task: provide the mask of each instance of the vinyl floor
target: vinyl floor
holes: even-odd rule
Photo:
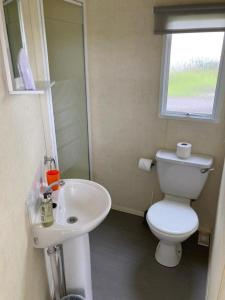
[[[167,268],[162,266],[155,261],[154,255],[157,244],[157,240],[150,231],[147,226],[142,223],[144,218],[112,210],[104,222],[95,230],[90,235],[93,289],[94,300],[204,300],[207,274],[208,252],[208,248],[197,245],[197,237],[193,236],[183,243],[183,254],[181,262],[176,268]]]

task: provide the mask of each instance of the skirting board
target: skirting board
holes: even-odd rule
[[[112,209],[114,210],[123,212],[139,216],[143,216],[142,217],[144,216],[144,211],[135,210],[125,207],[118,205],[112,205]]]

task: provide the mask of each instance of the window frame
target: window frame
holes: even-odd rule
[[[225,100],[225,33],[224,33],[222,49],[220,61],[219,66],[217,81],[215,92],[213,108],[212,114],[195,114],[190,113],[190,114],[182,112],[175,112],[167,111],[168,90],[169,78],[170,62],[171,52],[172,34],[164,35],[163,40],[163,48],[161,68],[160,85],[160,107],[159,114],[161,118],[173,119],[190,120],[204,121],[218,123],[220,119],[221,115],[221,111],[224,106],[223,104]]]

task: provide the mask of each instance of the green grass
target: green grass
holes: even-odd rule
[[[214,90],[216,85],[217,77],[217,70],[213,69],[205,70],[204,71],[200,69],[200,70],[189,71],[171,72],[170,75],[168,94],[170,96],[196,96],[203,93],[209,93],[209,92]]]

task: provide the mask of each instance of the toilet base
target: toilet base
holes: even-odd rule
[[[155,258],[159,264],[163,265],[167,267],[174,267],[178,265],[181,259],[182,253],[182,248],[181,243],[171,244],[166,243],[162,241],[160,241],[157,246],[155,254]]]

